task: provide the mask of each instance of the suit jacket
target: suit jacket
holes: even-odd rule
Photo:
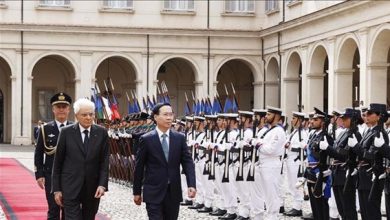
[[[59,129],[55,121],[51,121],[41,127],[37,132],[38,136],[34,155],[35,175],[36,179],[47,176],[44,174],[51,175],[54,157],[54,154],[46,154],[44,158],[45,150],[45,145],[48,147],[56,147],[59,133]],[[44,129],[45,138],[43,138],[41,129]],[[67,121],[67,126],[74,123],[70,121]]]
[[[136,157],[136,164],[134,176],[133,193],[135,195],[141,195],[142,187],[143,185],[143,201],[147,203],[154,203],[158,204],[162,202],[166,194],[168,186],[168,181],[170,184],[170,190],[172,202],[178,202],[182,201],[182,195],[180,171],[180,165],[182,165],[183,170],[186,175],[187,183],[188,187],[196,187],[194,163],[189,152],[184,135],[170,129],[169,140],[169,150],[168,163],[165,158],[160,139],[156,130],[153,130],[140,137],[139,148]]]
[[[62,128],[59,138],[56,155],[55,155],[52,179],[52,192],[62,191],[64,199],[76,199],[85,183],[85,188],[87,191],[87,195],[94,195],[98,186],[102,186],[108,189],[109,150],[107,130],[101,126],[95,125],[91,126],[88,145],[88,152],[85,153],[79,126],[79,123]]]

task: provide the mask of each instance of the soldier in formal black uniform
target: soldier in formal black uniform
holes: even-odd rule
[[[60,131],[62,127],[74,123],[67,120],[70,112],[70,105],[72,101],[71,97],[62,92],[54,95],[50,100],[52,106],[52,110],[54,115],[54,120],[49,122],[45,125],[41,126],[38,134],[38,138],[34,156],[35,174],[38,186],[43,189],[45,189],[47,202],[48,202],[48,212],[47,219],[60,219],[60,208],[55,202],[53,193],[51,191],[51,178],[54,155],[56,152],[57,139],[59,135]],[[64,219],[64,212],[62,212],[62,219]]]
[[[313,133],[310,134],[307,145],[307,155],[308,165],[306,169],[305,176],[307,180],[307,185],[309,193],[310,201],[314,219],[319,220],[319,219],[328,220],[329,218],[329,209],[328,200],[330,196],[330,173],[327,173],[327,154],[324,148],[333,145],[333,139],[328,134],[326,130],[330,120],[328,115],[315,107],[315,113],[312,119],[312,125]]]
[[[360,141],[354,135],[348,139],[348,144],[358,156],[359,163],[358,164],[358,175],[357,186],[359,198],[360,211],[362,219],[364,220],[368,219],[373,220],[381,219],[381,198],[384,185],[384,178],[380,179],[380,175],[384,173],[383,158],[384,157],[383,153],[388,147],[389,140],[382,123],[387,120],[386,104],[382,104],[372,103],[366,113],[366,121],[369,128]]]
[[[336,139],[333,146],[329,146],[326,150],[329,155],[333,158],[331,165],[332,175],[332,185],[335,199],[338,211],[342,219],[357,219],[356,202],[356,175],[354,175],[357,164],[356,163],[356,155],[348,145],[348,139],[354,135],[359,142],[361,140],[361,136],[358,130],[357,125],[363,122],[360,115],[361,115],[360,111],[348,107],[339,117],[342,119],[345,129]]]

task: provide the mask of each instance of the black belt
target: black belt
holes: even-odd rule
[[[301,149],[302,148],[291,148],[291,152],[295,152],[299,153]]]

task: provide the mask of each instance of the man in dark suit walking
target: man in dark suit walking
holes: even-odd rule
[[[78,123],[63,128],[60,134],[55,157],[52,178],[53,186],[52,190],[55,196],[55,200],[57,204],[64,207],[66,219],[75,220],[94,220],[99,206],[100,199],[108,188],[108,162],[109,158],[108,135],[105,128],[93,124],[95,107],[94,103],[84,98],[77,100],[74,104],[74,110]]]
[[[180,169],[181,164],[186,177],[188,188],[188,196],[194,199],[196,192],[195,185],[196,187],[194,164],[189,152],[184,135],[170,129],[173,121],[173,113],[170,104],[166,103],[159,103],[153,108],[152,115],[157,125],[155,130],[147,133],[140,138],[139,148],[136,157],[136,165],[135,169],[133,191],[135,204],[139,205],[144,201],[146,205],[147,212],[150,220],[160,219],[169,220],[174,220],[178,218],[179,208],[182,196]],[[140,194],[143,186],[143,198]]]
[[[74,123],[67,120],[70,112],[70,105],[72,101],[71,97],[65,93],[61,92],[54,95],[50,100],[52,107],[52,111],[54,115],[54,120],[49,122],[46,124],[39,125],[38,130],[36,133],[38,136],[34,156],[35,175],[38,185],[41,189],[45,189],[48,206],[47,220],[60,220],[60,207],[55,202],[53,193],[51,191],[51,177],[54,157],[56,150],[58,136],[61,128],[65,126]],[[64,219],[64,214],[62,211],[62,219]]]

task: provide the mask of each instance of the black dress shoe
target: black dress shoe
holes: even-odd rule
[[[198,209],[196,210],[200,213],[208,213],[212,212],[212,208],[210,207],[203,206],[205,207]]]
[[[284,213],[285,211],[284,206],[280,206],[279,213]]]
[[[314,218],[313,214],[311,213],[309,214],[303,215],[302,218],[304,220],[313,220]]]
[[[226,214],[228,212],[225,210],[218,209],[213,212],[210,212],[209,215],[214,216],[222,216]]]
[[[191,209],[200,209],[204,207],[204,204],[195,203],[193,206],[189,206],[188,208]]]
[[[338,218],[334,218],[330,217],[329,220],[341,220]]]
[[[233,214],[226,213],[225,215],[218,218],[218,219],[227,220],[234,220],[237,216],[235,213]]]
[[[239,217],[235,218],[235,220],[249,220],[249,217],[237,216]]]
[[[305,193],[304,197],[304,201],[308,201],[310,199],[309,195],[306,195]]]
[[[292,209],[290,210],[289,211],[284,213],[284,215],[294,217],[302,216],[302,210]]]
[[[180,205],[185,206],[192,206],[193,205],[193,201],[191,200],[185,200],[185,201],[180,203]]]

